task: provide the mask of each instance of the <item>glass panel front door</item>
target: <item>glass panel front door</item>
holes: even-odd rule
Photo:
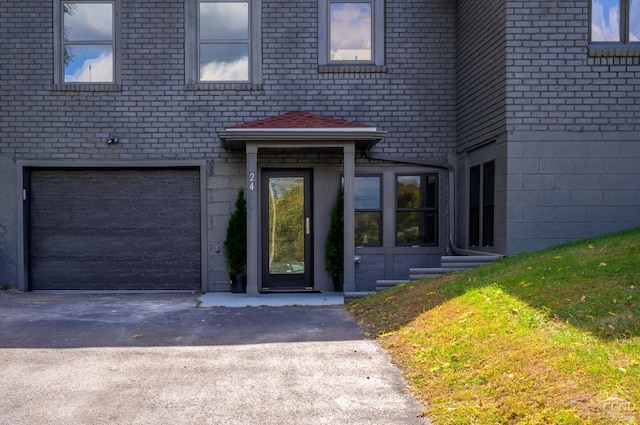
[[[305,170],[299,171],[288,170],[282,171],[263,171],[262,188],[262,234],[263,290],[291,290],[314,289],[311,280],[311,223],[309,195],[310,191],[310,171]]]

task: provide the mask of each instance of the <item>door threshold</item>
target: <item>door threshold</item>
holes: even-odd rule
[[[297,293],[295,294],[302,293],[321,293],[321,291],[310,288],[264,288],[259,292],[262,294],[276,294]]]

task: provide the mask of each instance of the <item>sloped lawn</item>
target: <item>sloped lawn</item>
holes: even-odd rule
[[[543,251],[506,258],[486,267],[403,285],[348,304],[347,308],[369,335],[375,336],[401,368],[417,397],[423,401],[426,415],[436,424],[640,424],[640,228],[629,231],[564,245]]]

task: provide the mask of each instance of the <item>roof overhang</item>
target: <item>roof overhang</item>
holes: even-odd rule
[[[217,131],[224,147],[232,151],[242,151],[246,149],[247,142],[266,142],[260,147],[269,148],[287,148],[291,149],[302,148],[337,148],[346,143],[355,142],[356,149],[364,150],[372,147],[387,134],[383,131],[379,131],[374,127],[359,127],[355,128],[262,128],[258,129],[252,128],[234,128]]]

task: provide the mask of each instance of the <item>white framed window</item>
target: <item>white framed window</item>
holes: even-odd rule
[[[118,82],[119,74],[119,51],[117,43],[119,30],[118,19],[118,6],[116,1],[64,1],[56,0],[54,10],[54,27],[57,35],[54,44],[55,65],[54,70],[54,80],[56,84],[114,84]]]
[[[260,40],[260,0],[228,0],[222,1],[200,0],[189,0],[187,8],[187,84],[214,83],[256,83],[260,78],[261,57]]]
[[[320,65],[343,65],[347,64],[368,65],[384,65],[384,40],[385,36],[384,13],[384,0],[349,1],[337,0],[319,0],[319,59]]]
[[[640,0],[591,0],[590,5],[590,41],[594,43],[612,43],[621,44],[640,43]]]

